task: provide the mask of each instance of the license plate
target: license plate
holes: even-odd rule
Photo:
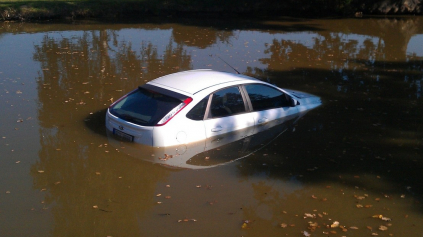
[[[128,141],[133,142],[134,140],[134,136],[128,134],[114,128],[113,130],[113,134],[122,139]]]

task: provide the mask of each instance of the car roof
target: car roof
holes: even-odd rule
[[[220,85],[224,88],[224,84],[237,81],[243,82],[256,82],[260,80],[240,74],[236,74],[225,72],[221,72],[208,69],[201,69],[199,70],[193,70],[180,72],[171,74],[158,78],[147,83],[153,85],[176,91],[184,92],[193,95],[200,91],[213,86]]]

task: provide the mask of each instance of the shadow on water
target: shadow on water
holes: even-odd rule
[[[320,95],[324,105],[309,114],[291,137],[283,142],[283,148],[276,144],[267,148],[264,152],[275,155],[264,157],[258,156],[240,162],[239,171],[246,176],[267,174],[271,177],[286,179],[301,176],[305,183],[324,183],[336,180],[352,188],[358,187],[384,195],[399,195],[407,193],[415,197],[419,203],[423,202],[423,190],[419,187],[423,176],[423,128],[421,123],[423,103],[421,99],[421,83],[423,65],[421,60],[410,60],[406,62],[395,62],[377,61],[373,63],[363,60],[351,60],[350,64],[358,65],[354,69],[332,70],[315,70],[307,68],[297,68],[291,71],[261,70],[253,70],[258,78],[265,74],[276,84],[292,85],[297,89]],[[389,186],[374,186],[373,181],[378,179],[389,183]],[[263,166],[263,162],[269,165]]]
[[[89,129],[97,134],[102,136],[107,137],[107,134],[105,124],[105,117],[107,112],[107,108],[105,109],[104,109],[94,112],[88,116],[84,119],[85,126],[89,128]]]

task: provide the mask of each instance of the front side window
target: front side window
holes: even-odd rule
[[[276,108],[285,107],[289,107],[291,103],[291,98],[283,92],[269,86],[258,84],[251,84],[244,86],[250,99],[252,106],[254,111],[259,111]]]
[[[125,97],[113,105],[109,109],[110,113],[126,121],[140,125],[145,126],[154,126],[166,115],[174,108],[181,104],[181,100],[175,98],[161,93],[140,87],[136,90],[130,93]]]
[[[241,94],[238,87],[231,87],[215,92],[212,96],[212,100],[210,106],[210,113],[209,117],[215,118],[218,117],[223,117],[237,114],[245,112],[245,105]]]

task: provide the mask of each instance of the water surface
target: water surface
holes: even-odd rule
[[[285,18],[272,20],[228,21],[212,20],[164,19],[125,23],[78,22],[71,23],[1,23],[0,28],[0,155],[0,231],[2,236],[299,236],[309,234],[313,236],[423,236],[423,191],[421,187],[423,164],[422,90],[423,70],[423,17],[313,20]],[[323,105],[311,111],[293,124],[273,130],[268,140],[259,134],[195,155],[190,164],[205,166],[223,163],[204,169],[184,169],[160,165],[159,158],[147,151],[132,149],[131,145],[110,140],[104,129],[104,114],[109,104],[136,87],[160,76],[179,71],[204,68],[234,72],[222,59],[240,72],[275,84],[280,87],[304,91],[322,97]],[[329,228],[337,220],[343,228]],[[387,230],[378,230],[382,224]]]

